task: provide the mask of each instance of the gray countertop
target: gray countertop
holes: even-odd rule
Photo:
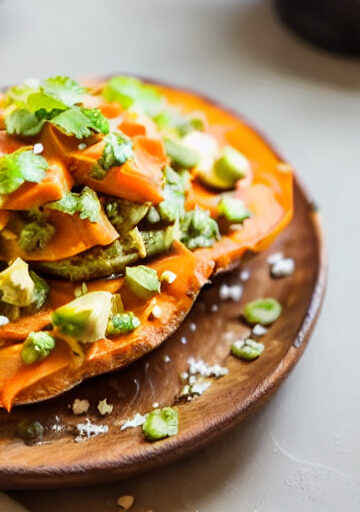
[[[64,73],[82,77],[123,71],[154,77],[200,90],[241,111],[273,140],[292,163],[320,206],[325,227],[330,261],[329,287],[322,314],[305,354],[291,375],[268,404],[226,436],[200,453],[181,462],[129,481],[89,489],[37,492],[20,492],[12,494],[31,511],[116,511],[115,498],[124,493],[134,494],[137,502],[133,512],[144,512],[149,509],[155,512],[304,512],[356,511],[360,509],[359,376],[360,345],[357,330],[360,276],[358,260],[360,252],[359,223],[360,157],[359,123],[360,113],[360,63],[323,54],[300,42],[278,23],[272,11],[270,2],[258,0],[86,0],[3,0],[0,4],[0,41],[1,83],[14,83],[28,77]]]

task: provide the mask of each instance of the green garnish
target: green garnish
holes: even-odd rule
[[[219,159],[215,162],[214,167],[214,173],[221,179],[228,183],[229,185],[234,186],[237,180],[244,178],[248,174],[249,170],[249,163],[247,159],[241,153],[231,146],[225,146],[222,151],[222,154]]]
[[[149,267],[142,265],[131,267],[126,267],[125,272],[125,276],[126,282],[129,287],[138,297],[142,299],[147,300],[155,294],[160,292],[160,282],[157,275],[157,272]]]
[[[59,200],[47,204],[46,208],[54,209],[72,215],[78,213],[81,220],[89,219],[92,222],[99,222],[101,219],[101,205],[96,192],[87,186],[86,185],[80,193],[75,193],[71,192],[65,195]]]
[[[56,76],[45,80],[42,85],[43,91],[48,95],[56,99],[69,107],[71,107],[77,104],[81,103],[83,95],[85,94],[86,90],[85,88],[81,86],[74,80],[67,76]]]
[[[26,420],[19,423],[16,428],[16,434],[23,440],[25,444],[30,446],[41,442],[43,438],[44,430],[43,425],[38,421],[30,421]]]
[[[21,148],[10,154],[5,155],[0,158],[0,194],[8,194],[18,189],[25,181],[30,182],[39,183],[45,176],[45,172],[48,167],[46,159],[38,155],[33,154],[31,150]]]
[[[204,129],[204,120],[199,117],[192,116],[190,117],[184,118],[179,122],[176,124],[176,128],[178,133],[182,137],[193,131],[203,131]]]
[[[148,212],[150,207],[150,203],[138,203],[118,198],[107,197],[105,200],[105,211],[110,221],[119,233],[125,235],[129,233],[132,229],[138,225],[141,220],[145,217]]]
[[[218,208],[219,214],[224,216],[230,223],[241,223],[247,218],[251,217],[251,212],[247,209],[245,204],[242,200],[226,196],[225,196],[220,200]]]
[[[140,320],[131,312],[125,313],[116,314],[110,318],[107,327],[106,335],[111,336],[119,334],[126,334],[131,332],[137,328],[140,324]]]
[[[46,121],[45,117],[40,114],[30,112],[29,110],[23,109],[18,109],[5,116],[5,124],[7,133],[11,135],[17,135],[27,137],[35,136],[40,132],[43,126]]]
[[[48,244],[53,237],[55,233],[55,227],[49,223],[44,223],[32,222],[25,225],[23,229],[21,230],[18,242],[21,248],[26,252],[32,252],[38,250],[44,249]]]
[[[185,192],[185,182],[184,175],[176,172],[168,166],[165,170],[165,182],[163,194],[165,199],[159,204],[159,212],[162,220],[172,223],[179,219],[184,214]]]
[[[89,137],[95,133],[107,134],[109,131],[109,122],[99,109],[89,109],[81,107],[74,107],[63,112],[51,119],[51,123],[55,125],[68,136],[74,136],[79,139],[81,139]]]
[[[182,219],[180,225],[182,234],[180,240],[191,250],[201,247],[211,247],[220,238],[219,229],[217,223],[214,219],[211,218],[209,212],[201,209],[197,207],[196,209],[186,212]]]
[[[60,111],[67,110],[67,106],[63,103],[56,99],[42,92],[36,92],[29,95],[27,99],[27,109],[33,114],[41,112],[41,117],[46,118],[46,116],[54,111]]]
[[[24,363],[29,365],[40,361],[48,357],[51,352],[55,347],[55,338],[48,333],[44,331],[40,331],[38,332],[31,332],[27,337],[23,345],[21,353],[21,357]]]
[[[198,164],[199,160],[199,156],[196,151],[184,145],[182,145],[180,141],[176,141],[165,137],[164,141],[166,152],[169,157],[171,161],[172,166],[177,169],[190,169],[194,167]]]
[[[104,139],[104,141],[106,144],[102,155],[98,162],[102,169],[108,170],[112,167],[117,165],[121,165],[133,157],[133,144],[130,138],[121,133],[110,132]]]
[[[246,321],[251,324],[255,324],[268,325],[272,323],[280,316],[282,309],[280,303],[276,299],[272,298],[261,298],[246,304],[243,315]]]
[[[258,358],[264,349],[264,343],[257,342],[251,339],[247,339],[245,340],[238,340],[234,342],[231,346],[231,353],[237,357],[244,360],[250,361]]]
[[[145,421],[142,426],[142,430],[145,436],[148,441],[156,441],[168,437],[176,435],[178,432],[178,415],[176,410],[169,407],[164,407],[166,408],[158,409],[153,411],[148,414]]]
[[[34,271],[30,270],[29,274],[34,283],[34,287],[31,304],[35,307],[36,310],[40,309],[44,304],[47,298],[50,288],[46,281],[35,273]]]
[[[162,97],[157,92],[154,87],[148,85],[133,77],[125,76],[118,76],[110,79],[105,86],[103,93],[105,99],[110,102],[117,101],[126,109],[133,107],[139,107],[143,109],[145,113],[151,117],[153,117],[159,110],[163,101]]]

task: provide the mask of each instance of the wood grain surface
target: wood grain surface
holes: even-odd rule
[[[222,434],[269,398],[297,361],[305,347],[320,308],[325,289],[326,265],[323,240],[318,215],[301,186],[295,180],[295,218],[268,251],[249,257],[241,267],[250,271],[250,279],[244,282],[240,278],[240,268],[214,279],[213,283],[203,290],[190,314],[178,331],[156,350],[126,369],[87,381],[73,390],[53,400],[35,405],[15,408],[10,415],[2,410],[0,414],[0,485],[4,488],[34,488],[72,486],[120,479],[165,464],[198,450],[211,440]],[[229,368],[229,374],[213,382],[210,388],[201,396],[185,403],[177,403],[180,425],[178,435],[156,443],[146,443],[139,427],[120,431],[123,421],[138,412],[147,413],[156,401],[161,406],[174,404],[182,387],[180,373],[187,370],[189,356],[203,359],[208,363],[219,363]],[[248,332],[249,328],[241,321],[241,312],[246,301],[265,296],[277,297],[283,307],[283,313],[262,339],[266,347],[259,359],[249,363],[241,361],[228,354],[231,342]],[[87,398],[91,404],[88,416],[93,423],[109,425],[109,433],[80,443],[74,443],[74,426],[85,419],[74,415],[69,407],[76,398]],[[51,434],[51,442],[29,447],[13,435],[15,427],[23,419],[38,420],[49,426],[60,425],[59,431]],[[276,251],[295,259],[296,269],[292,276],[279,279],[270,278],[267,256]],[[219,287],[223,284],[243,284],[244,292],[239,302],[219,300]],[[97,402],[105,397],[114,407],[113,413],[105,418],[100,416],[96,408]],[[218,305],[218,312],[210,312],[213,304]],[[185,336],[188,343],[183,344],[180,339]],[[196,331],[191,330],[191,323],[196,325]]]

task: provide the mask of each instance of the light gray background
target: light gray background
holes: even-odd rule
[[[323,512],[360,510],[359,377],[360,353],[359,330],[359,201],[360,179],[359,159],[360,63],[322,54],[300,42],[278,23],[267,0],[211,0],[3,0],[0,4],[0,44],[1,84],[14,83],[28,77],[68,73],[79,77],[123,71],[156,77],[203,91],[239,110],[267,133],[294,165],[320,205],[324,221],[330,258],[329,287],[322,314],[309,346],[299,364],[271,402],[226,437],[190,459],[127,482],[83,490],[15,494],[32,511],[116,511],[115,498],[124,493],[133,493],[138,501],[133,511],[176,512]],[[85,506],[91,495],[93,507]]]

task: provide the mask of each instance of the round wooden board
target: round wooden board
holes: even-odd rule
[[[210,441],[225,432],[270,397],[295,364],[303,351],[319,312],[326,285],[326,260],[321,228],[314,206],[297,180],[294,182],[295,214],[291,223],[266,252],[246,258],[241,267],[218,277],[202,291],[191,312],[178,331],[156,350],[124,370],[89,380],[72,390],[55,399],[30,406],[17,407],[10,413],[0,410],[0,486],[7,489],[75,486],[121,479],[170,462],[198,450]],[[213,379],[211,387],[202,395],[190,401],[177,403],[180,424],[178,435],[155,443],[146,443],[139,427],[121,431],[120,427],[125,419],[150,411],[155,401],[161,406],[173,404],[182,389],[181,373],[187,370],[189,356],[202,359],[209,364],[218,363],[229,368],[229,374],[219,379]],[[248,364],[228,354],[231,342],[249,332],[249,328],[241,321],[241,312],[244,304],[250,300],[268,296],[276,297],[284,307],[281,316],[261,339],[266,347],[260,358]],[[75,398],[89,399],[91,407],[87,416],[93,423],[109,425],[109,432],[80,443],[73,442],[76,423],[84,423],[84,416],[75,416],[69,408]],[[18,422],[27,419],[36,420],[53,427],[52,442],[29,447],[13,435]],[[278,250],[296,261],[295,274],[275,280],[270,277],[267,257]],[[219,300],[219,289],[222,283],[243,285],[244,291],[241,300],[237,302]],[[105,398],[114,406],[114,412],[103,419],[96,409],[98,401]],[[246,282],[240,279],[240,269],[250,271],[250,277]],[[216,304],[219,309],[214,313],[211,307]],[[184,336],[187,342],[181,343]]]

